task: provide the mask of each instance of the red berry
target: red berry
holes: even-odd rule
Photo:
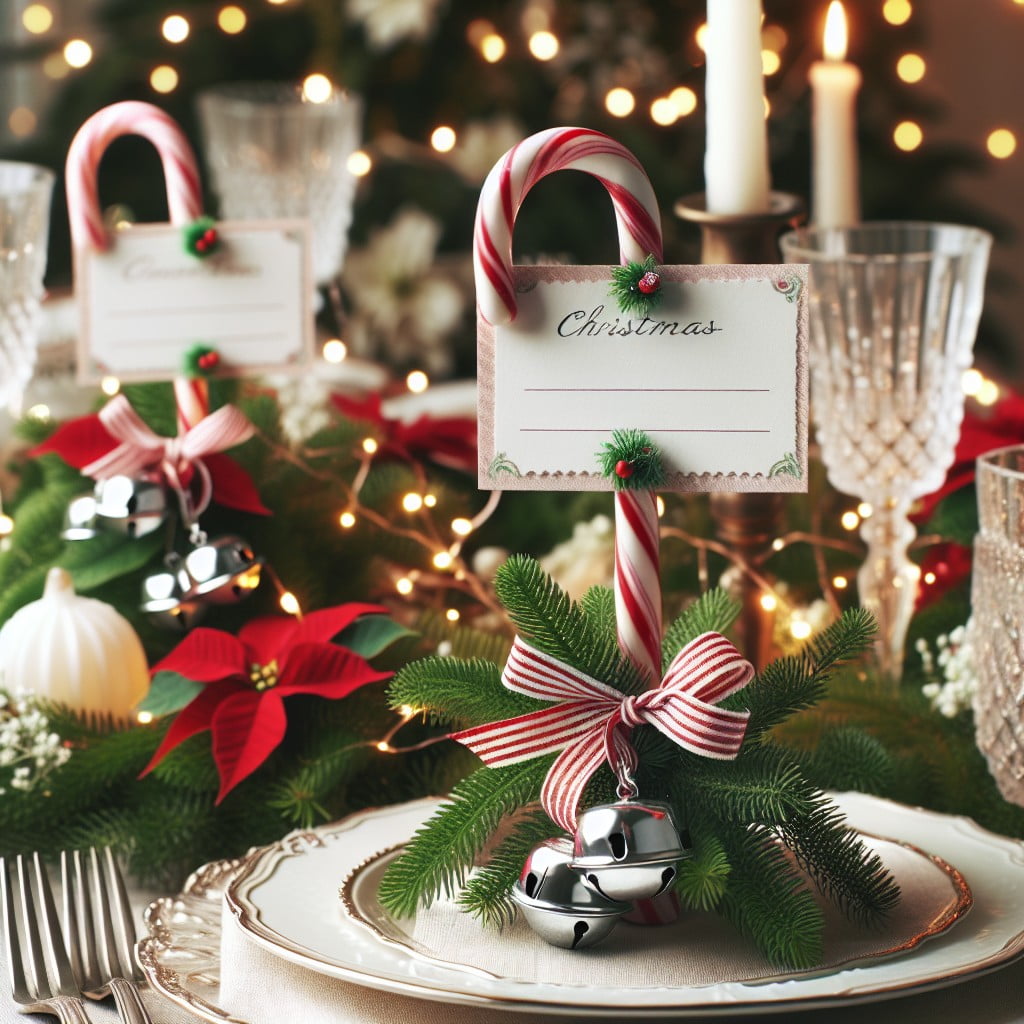
[[[618,477],[622,479],[628,479],[634,474],[634,466],[632,462],[623,459],[617,462],[615,468],[615,472]]]
[[[217,239],[217,233],[215,229],[211,228],[205,231],[203,238],[208,244],[214,244]]]
[[[637,281],[637,286],[640,292],[646,295],[650,295],[657,291],[660,287],[660,275],[652,271],[648,271]]]
[[[204,252],[208,249],[208,244],[204,238],[198,238],[195,243],[195,249],[199,252]]]

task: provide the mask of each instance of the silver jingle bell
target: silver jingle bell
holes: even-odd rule
[[[581,873],[588,885],[609,899],[625,901],[652,898],[667,890],[676,879],[676,864],[685,854],[668,805],[653,801],[627,800],[619,803],[596,806],[580,813],[575,834],[571,868]]]
[[[78,496],[71,501],[65,513],[64,522],[60,535],[63,540],[89,540],[99,535],[100,530],[96,515],[96,500],[92,494]]]
[[[236,536],[228,535],[212,540],[202,540],[181,559],[178,578],[186,600],[200,599],[205,602],[220,604],[234,603],[243,599],[259,586],[263,559],[256,556],[247,542]]]
[[[512,898],[522,910],[527,921],[536,933],[550,944],[567,949],[577,949],[597,944],[610,933],[621,916],[631,908],[626,904],[609,900],[585,884],[579,874],[570,867],[573,849],[567,838],[554,838],[545,841],[534,848],[528,856],[520,877],[512,888]]]
[[[169,556],[167,568],[147,576],[143,582],[141,608],[157,626],[179,632],[186,632],[198,623],[205,614],[205,606],[200,602],[187,600],[182,590],[176,569],[176,562],[180,561],[179,556]]]
[[[97,482],[94,489],[95,511],[98,523],[105,529],[112,529],[131,537],[142,537],[159,528],[167,515],[167,500],[164,486],[158,482],[118,475]]]

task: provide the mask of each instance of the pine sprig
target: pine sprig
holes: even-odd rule
[[[724,829],[720,838],[733,868],[718,908],[742,933],[749,937],[772,964],[784,968],[807,969],[820,962],[823,951],[824,915],[781,845],[767,829]]]
[[[846,825],[842,812],[826,797],[822,796],[808,816],[784,823],[778,831],[798,861],[825,896],[852,918],[866,924],[876,923],[898,903],[900,896],[899,887],[878,856],[868,850],[858,834]]]
[[[612,268],[612,279],[610,287],[610,294],[615,300],[622,313],[648,316],[661,301],[662,293],[660,277],[656,271],[657,265],[653,255],[649,254],[642,262],[632,261]]]
[[[616,490],[654,490],[665,483],[665,474],[660,450],[645,431],[634,428],[613,430],[611,442],[605,442],[597,455],[603,476],[611,480]]]
[[[408,664],[400,670],[389,684],[388,697],[393,709],[405,706],[425,710],[429,722],[463,728],[509,718],[545,707],[545,703],[507,689],[501,683],[501,668],[494,663],[475,659],[469,661],[448,657],[432,656]]]
[[[817,785],[824,788],[882,794],[891,791],[896,772],[896,766],[892,755],[879,740],[859,728],[848,726],[828,731],[821,737],[816,749],[799,755],[804,774]]]
[[[685,645],[705,632],[725,633],[732,625],[739,613],[740,605],[721,588],[715,588],[704,593],[685,609],[666,631],[662,647],[663,664],[667,666]]]
[[[533,847],[552,836],[551,821],[544,812],[537,811],[525,815],[513,823],[509,834],[497,846],[486,865],[477,871],[467,882],[458,900],[458,905],[486,924],[500,927],[512,922],[516,912],[515,905],[510,896],[512,887],[521,874],[526,858]]]
[[[616,631],[615,593],[611,588],[599,585],[594,585],[585,592],[580,600],[580,605],[585,615],[592,623],[595,630],[599,633],[610,635]]]
[[[554,759],[554,754],[500,768],[481,768],[453,788],[448,800],[414,836],[400,857],[389,866],[380,884],[378,898],[384,908],[399,917],[411,916],[420,905],[436,899],[442,892],[451,894],[462,885],[475,858],[506,816],[537,800],[544,777]]]
[[[679,863],[677,878],[674,889],[684,907],[694,910],[708,911],[714,909],[725,894],[732,868],[724,847],[714,835],[696,832],[692,855]]]
[[[540,650],[569,664],[594,678],[628,692],[637,690],[640,684],[634,670],[629,669],[621,656],[614,636],[598,628],[581,607],[570,599],[544,571],[536,560],[523,556],[512,556],[496,573],[495,586],[498,596],[521,636]]]

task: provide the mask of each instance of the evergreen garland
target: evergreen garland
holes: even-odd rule
[[[872,638],[872,620],[862,612],[848,613],[798,655],[778,660],[732,702],[751,711],[751,727],[738,757],[732,762],[701,758],[680,749],[652,729],[636,730],[641,793],[670,800],[676,817],[694,841],[694,858],[683,862],[675,889],[686,906],[723,912],[775,965],[810,968],[820,959],[824,917],[808,886],[808,880],[852,918],[873,923],[898,901],[898,887],[875,855],[844,824],[833,802],[804,775],[798,754],[769,739],[768,730],[822,698],[828,676],[838,663],[859,653]],[[501,768],[481,768],[460,785],[388,868],[378,893],[383,907],[398,915],[411,915],[420,906],[463,886],[458,903],[486,923],[504,923],[514,912],[509,893],[530,847],[553,830],[537,808],[540,786],[554,757],[550,755]],[[495,586],[524,640],[625,693],[634,692],[638,680],[618,654],[608,592],[593,588],[579,604],[573,603],[530,558],[514,557],[499,571]],[[499,665],[434,658],[406,665],[391,684],[390,699],[394,705],[411,704],[441,723],[467,725],[508,718],[547,705],[503,689]],[[714,591],[694,603],[666,632],[666,660],[701,632],[726,630],[736,615],[736,605]],[[585,804],[613,799],[612,773],[604,766],[588,787]],[[502,837],[482,868],[469,879],[469,870],[497,834]]]

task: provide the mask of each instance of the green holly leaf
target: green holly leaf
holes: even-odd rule
[[[204,684],[189,679],[175,672],[169,671],[160,671],[153,676],[148,694],[140,704],[137,710],[148,712],[155,717],[159,717],[178,712],[202,691]]]
[[[336,639],[336,642],[367,659],[372,658],[403,637],[415,637],[419,634],[401,625],[385,615],[374,614],[362,617],[344,629]]]

